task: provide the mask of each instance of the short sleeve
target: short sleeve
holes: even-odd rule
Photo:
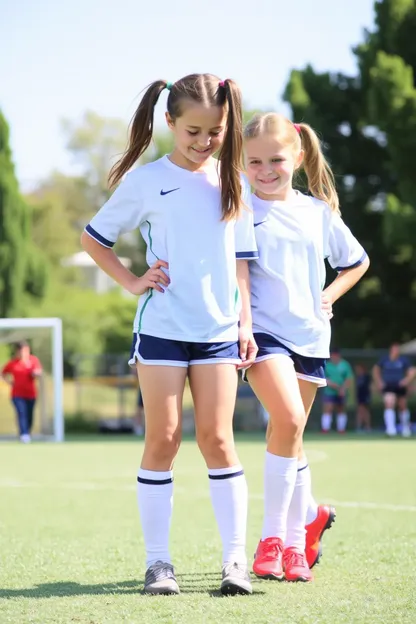
[[[406,373],[412,366],[410,360],[405,356],[402,357],[403,367]]]
[[[235,224],[235,244],[236,258],[242,260],[240,259],[250,260],[258,258],[258,252],[255,238],[254,223],[254,213],[251,198],[251,190],[248,182],[243,176],[242,181],[242,198],[244,205],[242,208],[241,213]]]
[[[36,356],[32,356],[32,365],[34,370],[42,370],[42,366],[40,361]]]
[[[345,362],[346,366],[345,368],[346,372],[346,378],[349,379],[354,377],[354,375],[352,367],[349,362]]]
[[[7,362],[1,371],[2,374],[8,374],[12,373],[13,366],[11,361]]]
[[[339,272],[347,269],[351,269],[356,267],[363,263],[367,257],[365,250],[357,240],[339,215],[335,213],[331,213],[329,227],[329,237],[326,255],[332,268]]]
[[[140,189],[137,183],[137,177],[138,171],[136,170],[127,175],[108,200],[92,219],[85,229],[88,234],[98,242],[105,247],[112,248],[121,234],[134,230],[139,226],[143,219],[142,200],[140,196]]]

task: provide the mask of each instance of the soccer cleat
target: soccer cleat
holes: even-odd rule
[[[293,582],[309,582],[313,580],[312,574],[308,565],[305,553],[300,551],[293,547],[289,547],[284,550],[283,557],[283,561],[285,576],[285,580]]]
[[[326,505],[319,505],[316,519],[306,526],[306,540],[305,553],[308,565],[310,569],[319,562],[322,555],[322,538],[325,531],[331,527],[336,517],[336,511],[334,507]]]
[[[222,571],[222,580],[220,590],[223,595],[234,595],[241,594],[246,595],[252,593],[252,589],[249,572],[246,564],[236,563],[229,563],[224,565]]]
[[[174,573],[174,569],[172,565],[168,563],[160,561],[158,561],[148,568],[145,575],[144,592],[150,594],[156,595],[161,594],[167,595],[172,594],[179,594],[180,592]]]
[[[281,580],[284,578],[283,563],[282,559],[283,555],[284,547],[283,541],[279,538],[275,537],[271,537],[260,541],[257,548],[253,565],[253,571],[256,576],[263,579],[272,580]]]

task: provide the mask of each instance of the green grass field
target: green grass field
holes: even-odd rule
[[[221,558],[219,541],[210,504],[206,470],[193,441],[185,440],[176,465],[172,552],[182,595],[171,597],[149,597],[141,594],[144,573],[143,548],[135,496],[136,475],[143,444],[131,439],[72,440],[63,445],[2,443],[0,449],[0,623],[37,624],[197,623],[314,624],[416,623],[416,440],[319,437],[308,437],[307,445],[317,499],[337,505],[337,522],[325,536],[323,561],[315,569],[315,582],[309,585],[253,581],[254,595],[246,597],[222,598],[218,592]],[[238,445],[249,483],[250,499],[248,550],[250,560],[260,532],[262,515],[262,474],[264,443],[261,437],[240,437]]]

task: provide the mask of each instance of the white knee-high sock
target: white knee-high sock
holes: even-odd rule
[[[336,420],[337,424],[337,431],[340,432],[344,432],[346,429],[348,418],[348,417],[346,413],[338,413],[337,416]]]
[[[407,408],[399,413],[400,423],[401,421],[402,426],[408,426],[410,422],[410,412]]]
[[[314,498],[312,494],[311,490],[309,496],[307,512],[306,521],[306,525],[310,524],[317,518],[318,512],[318,505]],[[310,468],[305,469],[310,472]]]
[[[384,420],[386,428],[386,432],[389,436],[396,433],[396,411],[390,408],[388,408],[384,410]]]
[[[306,457],[298,461],[296,482],[291,502],[289,507],[287,525],[287,532],[285,546],[296,548],[303,553],[305,549],[305,541],[306,533],[305,526],[307,523],[307,511],[311,493],[311,476]]]
[[[294,491],[297,475],[297,458],[288,458],[279,456],[266,452],[264,480],[264,517],[262,533],[262,539],[273,537],[278,537],[284,541],[286,537],[288,513],[289,507]]]
[[[169,548],[169,536],[173,504],[173,475],[172,471],[159,472],[140,469],[137,478],[137,497],[146,551],[146,568],[160,560],[167,563],[171,563]]]
[[[247,563],[246,543],[248,501],[248,495],[246,479],[241,465],[219,469],[208,469],[211,498],[213,507],[223,546],[223,563]]]
[[[321,417],[321,427],[322,431],[330,431],[332,424],[332,414],[327,413],[323,413]]]

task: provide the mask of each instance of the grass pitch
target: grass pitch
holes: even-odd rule
[[[144,573],[143,548],[135,497],[136,477],[143,444],[130,438],[73,440],[63,445],[2,443],[0,449],[0,623],[78,624],[231,623],[275,624],[416,623],[416,440],[390,440],[351,436],[343,438],[314,436],[307,439],[307,449],[312,470],[316,499],[337,505],[337,522],[324,538],[324,555],[320,565],[315,567],[315,582],[309,585],[253,581],[253,596],[223,598],[219,593],[221,550],[210,502],[207,472],[193,440],[184,441],[176,466],[174,514],[171,539],[172,554],[181,590],[181,596],[149,597],[141,594]],[[248,480],[250,495],[248,550],[250,560],[260,533],[262,517],[262,476],[264,445],[263,438],[242,436],[236,440]]]

